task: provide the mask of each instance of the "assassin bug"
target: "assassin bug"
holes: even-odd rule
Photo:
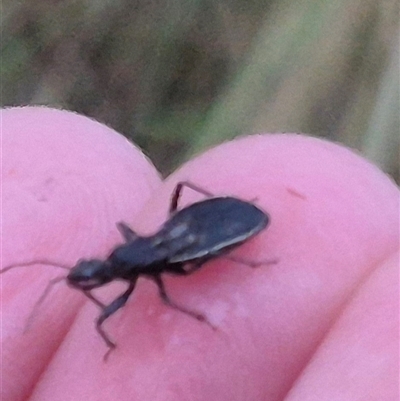
[[[104,358],[117,346],[109,337],[102,327],[104,321],[125,305],[133,291],[139,277],[144,276],[154,281],[158,288],[160,297],[165,304],[213,327],[211,323],[201,314],[185,308],[175,303],[167,294],[162,277],[164,273],[184,276],[193,273],[209,260],[222,256],[234,261],[254,267],[264,264],[277,263],[273,261],[254,263],[225,254],[251,238],[267,227],[269,218],[267,214],[250,202],[227,196],[216,197],[209,192],[187,181],[182,181],[177,184],[173,193],[169,209],[170,218],[166,221],[159,231],[149,236],[138,236],[124,221],[116,224],[125,242],[114,248],[106,260],[94,259],[82,259],[72,268],[48,261],[37,261],[9,266],[0,272],[3,273],[15,267],[41,264],[61,267],[69,270],[68,275],[51,280],[37,304],[41,303],[55,283],[65,279],[68,285],[81,291],[102,310],[96,321],[96,328],[109,349]],[[118,279],[128,282],[128,288],[110,304],[105,305],[92,294],[92,290]],[[208,198],[178,210],[178,202],[184,186],[204,195]]]

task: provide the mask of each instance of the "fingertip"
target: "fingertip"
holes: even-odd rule
[[[86,117],[70,112],[40,107],[3,109],[3,143],[4,155],[2,183],[4,192],[3,211],[3,235],[8,240],[3,242],[3,263],[7,264],[57,255],[59,260],[62,255],[68,263],[74,261],[74,255],[99,251],[99,237],[111,237],[109,231],[114,228],[115,222],[123,219],[130,222],[161,181],[154,167],[138,148],[110,128]],[[114,232],[112,236],[114,241],[118,237]]]
[[[41,260],[47,260],[71,266],[81,257],[99,257],[107,253],[113,245],[122,239],[114,223],[121,220],[131,222],[154,190],[160,183],[160,178],[155,168],[138,148],[110,128],[86,117],[71,112],[40,107],[22,107],[2,110],[2,147],[3,151],[2,170],[2,267]],[[3,370],[2,394],[7,399],[25,399],[59,346],[70,327],[82,302],[79,294],[63,287],[54,292],[26,334],[22,332],[27,318],[54,270],[33,266],[14,270],[1,275],[2,285],[2,357],[6,363]]]

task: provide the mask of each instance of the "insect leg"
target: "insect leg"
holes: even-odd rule
[[[106,305],[93,296],[90,290],[83,290],[84,295],[88,298],[94,303],[98,306],[103,309],[107,306]]]
[[[175,212],[177,210],[178,202],[179,199],[181,195],[184,186],[191,189],[206,196],[207,197],[213,197],[214,195],[206,190],[203,189],[195,185],[188,181],[181,181],[177,183],[177,184],[172,195],[169,211],[171,213]]]
[[[128,289],[111,303],[103,308],[101,313],[96,321],[96,328],[98,332],[103,339],[109,349],[104,356],[105,361],[107,359],[109,354],[117,345],[112,341],[110,339],[103,329],[102,326],[105,320],[125,305],[129,297],[132,293],[135,287],[137,277],[134,281],[130,282]]]
[[[260,261],[252,261],[234,256],[230,256],[222,255],[219,257],[224,258],[233,261],[233,262],[246,265],[252,268],[256,268],[260,266],[271,265],[278,263],[278,260],[276,259]]]
[[[54,285],[60,282],[66,278],[62,276],[60,277],[56,277],[49,281],[46,287],[40,297],[36,302],[26,322],[24,330],[24,333],[28,332],[40,308],[43,302],[47,297],[52,289]]]
[[[117,228],[126,242],[131,242],[137,238],[138,237],[136,233],[125,223],[121,221],[116,224]]]
[[[152,277],[157,286],[159,290],[159,294],[163,302],[168,306],[192,317],[199,321],[206,323],[213,329],[216,330],[216,327],[210,323],[208,319],[202,314],[185,308],[177,304],[172,300],[168,296],[165,289],[164,283],[159,275],[157,275]]]

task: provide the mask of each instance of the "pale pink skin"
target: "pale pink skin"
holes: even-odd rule
[[[251,260],[279,260],[276,264],[253,269],[221,258],[209,263],[190,277],[168,277],[167,288],[174,301],[205,314],[219,330],[213,331],[208,326],[161,304],[154,283],[142,279],[127,305],[104,324],[105,329],[118,345],[105,364],[102,359],[106,349],[93,324],[100,310],[79,292],[60,282],[40,307],[25,334],[24,329],[28,317],[50,278],[65,274],[64,270],[41,266],[19,268],[2,275],[2,400],[100,401],[131,400],[146,401],[248,401],[397,401],[399,397],[399,275],[399,192],[396,186],[374,166],[349,150],[325,141],[298,135],[262,135],[247,137],[221,145],[187,163],[163,183],[152,165],[138,150],[109,128],[76,114],[42,108],[21,108],[2,111],[3,170],[2,175],[2,266],[45,258],[73,266],[80,257],[104,257],[121,239],[114,223],[123,219],[141,234],[154,232],[167,218],[167,209],[172,190],[178,180],[188,180],[218,195],[231,195],[255,202],[271,216],[269,228],[232,254]],[[110,300],[122,291],[121,285],[112,285],[97,291],[100,298]],[[181,204],[202,199],[198,194],[186,189]]]

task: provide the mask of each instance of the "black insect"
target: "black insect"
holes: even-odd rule
[[[167,295],[162,277],[163,273],[179,275],[189,275],[198,269],[206,262],[219,256],[254,267],[276,261],[271,261],[254,263],[228,255],[228,252],[251,238],[267,227],[269,220],[268,215],[253,204],[233,197],[214,197],[211,193],[188,182],[179,182],[174,190],[169,210],[170,217],[157,233],[144,237],[138,235],[123,222],[116,224],[126,243],[116,247],[105,260],[93,259],[80,261],[70,269],[68,275],[51,281],[38,303],[41,303],[52,285],[59,281],[65,279],[68,285],[80,290],[102,310],[96,321],[97,330],[109,348],[105,358],[116,345],[108,336],[102,327],[103,322],[125,304],[132,293],[139,277],[144,276],[153,280],[158,288],[161,299],[165,304],[213,327],[204,315],[178,305]],[[107,306],[95,298],[91,291],[117,279],[128,282],[128,289]],[[177,211],[183,187],[187,187],[204,195],[208,198]],[[44,264],[68,268],[48,261],[34,261],[23,265]],[[2,269],[1,274],[8,270],[23,264],[18,264]]]

